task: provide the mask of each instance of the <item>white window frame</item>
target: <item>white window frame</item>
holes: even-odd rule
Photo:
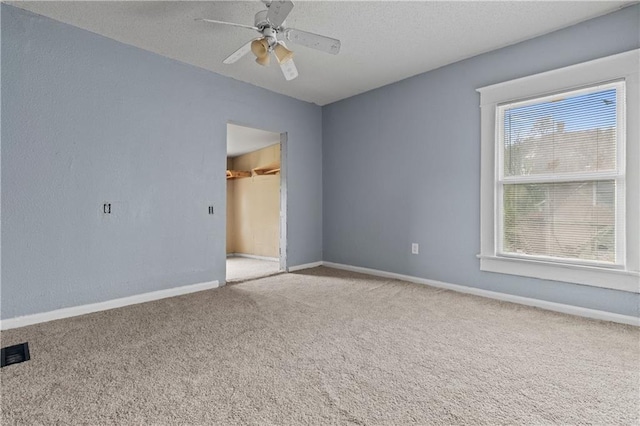
[[[640,52],[640,48],[630,51],[563,68],[480,88],[481,124],[481,239],[480,270],[566,282],[640,293]],[[623,195],[624,204],[617,210],[616,225],[625,231],[623,236],[617,239],[616,264],[606,264],[514,255],[502,253],[498,230],[501,225],[498,204],[501,200],[501,156],[499,119],[502,105],[529,99],[542,99],[548,96],[620,81],[624,82],[624,97],[618,96],[619,117],[626,117],[626,121],[618,122],[620,136],[617,147],[619,175],[615,176],[616,182],[622,184],[617,195]]]
[[[525,259],[608,267],[623,269],[626,257],[625,252],[626,245],[624,204],[625,200],[625,100],[625,83],[622,79],[614,82],[603,83],[575,90],[567,91],[526,100],[500,104],[496,108],[496,229],[496,252],[499,256],[520,258]],[[504,209],[499,207],[503,205],[504,197],[504,186],[509,184],[583,182],[584,181],[611,180],[615,182],[617,205],[615,223],[615,244],[616,262],[612,263],[577,259],[568,259],[548,257],[508,252],[504,252],[503,239]],[[507,109],[549,102],[561,95],[565,97],[570,97],[607,90],[616,88],[616,107],[617,111],[616,134],[616,170],[608,171],[582,172],[567,173],[560,176],[539,174],[523,176],[504,176],[504,113]]]

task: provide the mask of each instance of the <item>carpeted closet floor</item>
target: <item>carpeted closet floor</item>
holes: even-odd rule
[[[258,259],[249,258],[238,256],[229,256],[226,261],[226,281],[230,283],[240,281],[273,275],[277,274],[279,271],[279,261]]]

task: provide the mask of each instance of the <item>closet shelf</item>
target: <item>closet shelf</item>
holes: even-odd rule
[[[278,175],[281,171],[279,162],[277,162],[254,168],[250,171],[238,170],[226,170],[226,178],[228,179],[247,178],[245,177],[268,175]]]
[[[232,170],[227,170],[226,173],[226,178],[229,179],[240,178],[251,177],[252,173],[248,171]]]
[[[252,169],[252,173],[254,176],[257,175],[275,175],[280,173],[280,164],[278,163],[272,163],[270,164]]]

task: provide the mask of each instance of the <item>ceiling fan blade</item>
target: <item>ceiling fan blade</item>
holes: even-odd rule
[[[304,31],[290,28],[284,30],[284,34],[287,39],[294,43],[335,55],[339,53],[341,45],[340,40]]]
[[[268,8],[267,18],[271,24],[275,27],[279,27],[285,20],[295,5],[289,0],[272,0]]]
[[[204,21],[202,22],[221,24],[239,27],[256,30],[258,30],[258,28],[254,26],[247,25],[216,20],[210,19],[200,18],[196,18],[195,21]]]
[[[286,80],[289,81],[294,79],[298,76],[298,72],[294,62],[292,58],[280,64],[280,66]]]
[[[256,38],[249,41],[249,42],[245,44],[226,58],[223,62],[225,64],[230,64],[234,63],[240,59],[242,57],[251,51],[251,44],[254,40],[258,40],[261,38]]]

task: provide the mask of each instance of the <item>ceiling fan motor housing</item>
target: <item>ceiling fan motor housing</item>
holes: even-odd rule
[[[270,27],[265,27],[262,32],[263,35],[266,41],[268,42],[270,50],[277,44],[276,30]]]
[[[267,18],[267,16],[268,10],[264,10],[257,13],[256,13],[254,21],[254,25],[259,28],[263,28],[269,26],[270,26],[270,24]]]
[[[264,28],[272,28],[276,32],[280,32],[286,25],[286,21],[283,21],[280,26],[276,27],[268,20],[267,16],[268,14],[268,10],[264,10],[256,13],[254,20],[254,26],[261,30]]]

